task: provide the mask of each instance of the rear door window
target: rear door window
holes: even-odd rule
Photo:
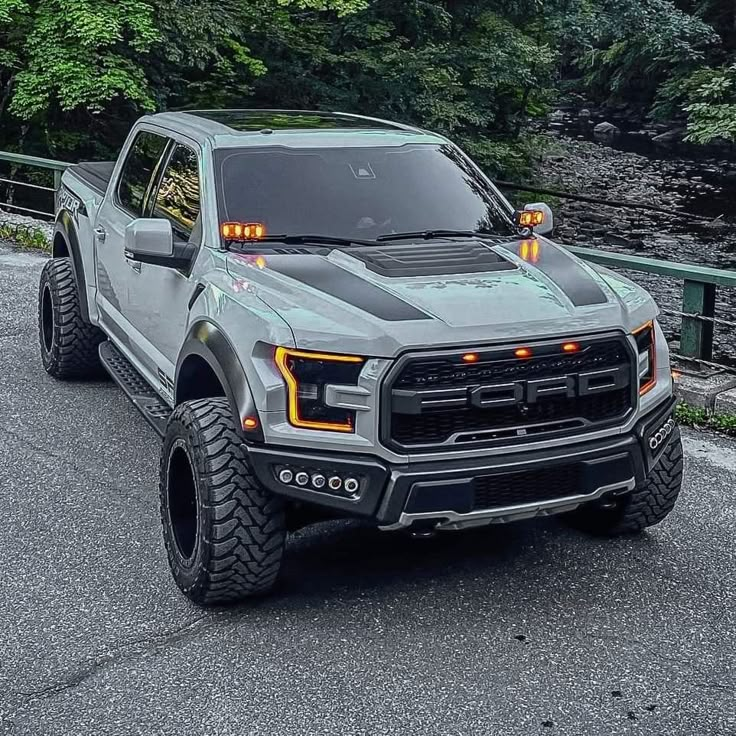
[[[145,204],[151,184],[169,140],[165,137],[146,131],[138,134],[128,154],[121,173],[118,188],[118,198],[120,205],[135,217],[142,217]]]
[[[201,202],[198,160],[196,152],[187,145],[177,144],[167,164],[157,188],[155,196],[152,200],[151,217],[167,218],[171,222],[175,237],[180,240],[196,239],[191,236],[196,227],[200,213]]]

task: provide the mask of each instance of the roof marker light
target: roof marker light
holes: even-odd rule
[[[256,240],[264,237],[266,233],[265,225],[261,223],[252,223],[226,222],[221,224],[220,229],[222,237],[227,240],[243,241],[248,240]]]
[[[517,211],[516,216],[516,222],[518,227],[523,228],[532,228],[543,224],[545,217],[543,210],[536,210],[530,209],[526,210]]]
[[[530,358],[533,354],[531,349],[526,347],[517,348],[514,352],[514,354],[517,358],[524,359]]]
[[[567,342],[562,345],[563,352],[568,353],[575,353],[580,351],[580,344],[575,342]]]
[[[463,362],[468,363],[473,363],[478,362],[480,356],[476,353],[467,353],[462,356]]]

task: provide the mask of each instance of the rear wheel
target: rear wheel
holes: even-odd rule
[[[610,505],[589,504],[565,515],[565,519],[569,525],[592,534],[604,536],[612,536],[638,533],[663,521],[674,508],[681,488],[683,473],[683,454],[681,437],[677,427],[672,434],[670,441],[661,458],[646,480],[629,494],[616,499]]]
[[[229,603],[251,596],[267,593],[276,582],[285,545],[286,527],[283,501],[261,487],[251,471],[228,401],[222,397],[185,402],[176,409],[169,420],[161,454],[160,477],[161,514],[164,539],[173,576],[180,589],[195,603],[206,605]]]
[[[69,257],[47,260],[42,272],[39,287],[39,307],[38,318],[41,355],[45,370],[54,377],[60,379],[80,379],[101,377],[104,373],[98,354],[98,346],[105,338],[102,332],[83,318],[77,284]]]

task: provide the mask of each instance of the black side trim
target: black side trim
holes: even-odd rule
[[[258,417],[257,409],[243,368],[232,345],[216,325],[203,319],[192,326],[180,352],[175,373],[175,404],[180,403],[179,392],[179,382],[181,367],[189,356],[196,355],[204,359],[211,368],[224,388],[238,426],[242,428],[242,419],[247,416]],[[264,441],[260,421],[257,430],[242,433],[246,440],[258,442]]]
[[[198,283],[196,286],[194,291],[188,302],[188,310],[191,311],[196,301],[206,288],[204,284]]]
[[[608,303],[608,299],[602,289],[580,263],[571,255],[552,243],[540,239],[536,241],[524,240],[502,245],[523,257],[524,252],[537,253],[536,259],[529,261],[531,265],[542,272],[558,285],[575,306],[585,306]],[[533,242],[538,243],[538,251],[531,249],[529,244]]]
[[[57,217],[52,243],[56,242],[57,234],[63,237],[70,257],[77,286],[82,316],[85,321],[89,323],[89,314],[84,269],[78,237],[72,215],[66,210],[61,210]],[[58,252],[55,245],[51,256],[55,258],[66,255]]]
[[[102,342],[99,346],[99,353],[102,364],[113,379],[160,437],[164,438],[168,419],[172,411],[170,406],[164,401],[117,348],[109,340]]]
[[[403,321],[425,319],[432,319],[429,315],[377,286],[319,256],[305,255],[285,255],[268,258],[269,269],[282,274],[330,295],[386,321]]]

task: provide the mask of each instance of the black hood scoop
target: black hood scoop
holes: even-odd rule
[[[382,276],[392,278],[418,276],[436,276],[486,272],[515,269],[516,265],[495,252],[489,245],[479,240],[470,239],[466,241],[449,240],[417,243],[359,247],[354,247],[343,252],[365,263],[368,269]]]

